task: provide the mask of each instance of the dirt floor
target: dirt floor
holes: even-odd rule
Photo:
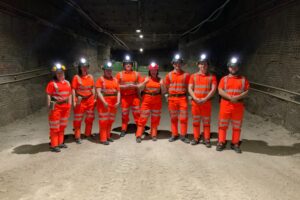
[[[243,128],[243,135],[242,154],[237,154],[229,149],[222,152],[215,151],[217,124],[217,114],[218,106],[215,102],[212,125],[213,147],[209,150],[203,145],[192,146],[179,141],[168,143],[170,123],[166,103],[164,106],[158,141],[154,142],[147,138],[137,145],[133,134],[129,134],[122,138],[118,137],[119,132],[114,132],[115,142],[108,146],[98,144],[96,140],[86,140],[80,145],[73,143],[71,120],[66,132],[68,149],[64,149],[61,153],[54,153],[48,151],[48,132],[47,115],[45,109],[7,126],[0,128],[0,200],[13,199],[27,200],[64,199],[126,199],[131,200],[151,199],[155,200],[160,199],[229,199],[234,200],[261,199],[268,200],[299,199],[300,193],[300,138],[295,135],[291,136],[287,130],[257,116],[246,113]],[[120,112],[114,126],[117,131],[120,124]],[[95,120],[94,133],[98,133],[98,124]],[[190,120],[189,133],[191,133],[191,120]]]

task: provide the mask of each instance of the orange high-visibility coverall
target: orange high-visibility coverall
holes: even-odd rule
[[[99,131],[100,141],[103,142],[107,141],[111,136],[111,131],[112,125],[115,119],[117,109],[115,106],[117,102],[117,95],[120,90],[118,81],[114,78],[108,79],[103,76],[101,76],[96,82],[96,88],[101,88],[101,92],[105,100],[108,104],[108,107],[105,107],[102,101],[98,98],[97,103],[97,107],[99,118]]]
[[[220,103],[219,124],[219,143],[226,143],[226,132],[231,120],[233,133],[232,134],[232,144],[239,144],[244,110],[244,104],[242,101],[236,102],[231,102],[223,98],[222,98]],[[249,82],[245,77],[241,76],[235,76],[227,75],[221,79],[218,87],[224,90],[228,94],[232,96],[239,95],[249,89]]]
[[[129,120],[129,113],[131,107],[133,115],[136,124],[138,124],[138,122],[140,115],[140,102],[139,93],[138,89],[121,89],[121,98],[122,118],[122,130],[126,132]],[[133,84],[137,84],[142,82],[143,80],[141,76],[138,72],[134,71],[125,71],[125,70],[118,73],[117,72],[116,78],[118,81],[120,85]]]
[[[141,137],[144,131],[144,128],[151,113],[151,136],[156,138],[157,134],[157,127],[159,126],[161,111],[162,105],[161,90],[160,79],[155,79],[151,77],[149,77],[149,81],[145,84],[145,87],[142,93],[143,94],[141,108],[141,112],[140,117],[138,123],[138,128],[136,133],[136,137]]]
[[[206,140],[210,140],[210,129],[211,111],[212,107],[211,102],[211,100],[199,104],[192,100],[192,107],[193,123],[193,127],[194,139],[199,142],[200,136],[200,123],[202,120],[204,132],[204,139]],[[190,79],[189,84],[193,86],[193,90],[194,94],[197,98],[204,98],[208,95],[211,90],[213,85],[217,86],[217,81],[215,76],[210,74],[204,75],[206,74],[197,73],[193,74]]]
[[[86,113],[85,124],[85,135],[87,136],[91,136],[93,123],[95,117],[94,116],[95,100],[95,96],[93,92],[94,88],[94,80],[92,75],[88,75],[84,76],[75,75],[72,81],[72,88],[75,90],[76,94],[76,105],[74,109],[74,116],[73,127],[74,129],[75,139],[79,139],[81,134],[81,123],[83,119],[85,113]],[[77,102],[81,98],[81,102]]]
[[[47,86],[46,89],[46,93],[51,96],[51,101],[52,101],[56,102],[53,109],[51,111],[50,109],[48,120],[49,118],[50,133],[51,147],[56,147],[60,145],[64,142],[64,132],[68,122],[68,117],[69,119],[71,105],[69,103],[69,98],[71,94],[71,88],[70,83],[66,80],[62,81],[50,81]]]
[[[187,85],[189,84],[189,80],[190,76],[189,74],[184,72],[185,71],[177,72],[175,70],[170,72],[166,75],[165,82],[169,95],[168,102],[168,106],[170,114],[171,120],[171,126],[172,136],[178,136],[178,116],[180,121],[181,135],[184,136],[187,134],[188,114],[188,107],[186,94],[187,92]]]

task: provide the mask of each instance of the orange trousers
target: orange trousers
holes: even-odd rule
[[[171,121],[171,128],[172,136],[178,136],[178,119],[180,122],[181,135],[184,136],[187,134],[188,116],[188,109],[187,100],[185,96],[183,97],[175,97],[169,98],[168,102],[168,107],[170,115]]]
[[[138,126],[136,134],[136,137],[141,137],[144,131],[144,129],[150,115],[151,115],[151,135],[152,137],[156,137],[157,135],[157,127],[159,126],[160,120],[161,111],[162,105],[162,100],[161,95],[152,96],[147,94],[146,93],[143,97],[140,112],[140,117],[138,121]]]
[[[50,133],[51,147],[56,147],[63,143],[64,141],[64,133],[66,126],[67,128],[68,119],[70,115],[70,104],[65,103],[63,104],[56,104],[54,108],[54,110],[51,110],[48,117],[50,129]]]
[[[210,128],[211,112],[212,108],[211,101],[208,101],[204,103],[200,104],[198,104],[194,101],[192,101],[192,106],[193,124],[193,129],[194,139],[198,141],[200,138],[200,125],[202,120],[204,132],[204,139],[206,140],[210,140]]]
[[[140,100],[137,94],[133,94],[135,95],[121,95],[121,99],[122,117],[122,130],[126,131],[127,129],[128,124],[129,120],[129,114],[130,108],[131,108],[135,123],[138,124],[138,122],[140,115]]]
[[[86,99],[82,99],[80,104],[76,105],[76,106],[74,109],[74,116],[73,125],[75,137],[75,139],[79,139],[81,134],[81,124],[85,113],[86,113],[85,124],[85,135],[87,136],[91,136],[92,132],[92,128],[94,119],[94,110],[95,106],[94,95],[93,95]],[[77,98],[76,101],[78,100]]]
[[[226,141],[226,134],[230,121],[232,125],[232,144],[239,144],[240,140],[241,131],[243,116],[244,111],[244,107],[243,103],[233,103],[226,100],[222,99],[220,104],[219,123],[219,132],[218,137],[219,143],[225,143]]]
[[[107,103],[108,103],[108,107],[105,107],[100,99],[97,102],[97,107],[99,119],[99,133],[100,141],[103,142],[107,141],[111,136],[111,131],[112,125],[115,120],[116,112],[117,114],[117,109],[115,106],[115,105],[117,102],[117,97],[104,97]]]

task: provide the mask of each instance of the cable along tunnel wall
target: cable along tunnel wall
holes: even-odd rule
[[[300,83],[300,35],[298,34],[300,31],[300,1],[290,1],[292,3],[265,10],[243,20],[239,19],[238,23],[234,20],[225,25],[218,30],[197,36],[191,36],[180,41],[179,50],[183,52],[189,66],[193,66],[201,51],[207,51],[211,53],[212,59],[212,65],[215,66],[214,72],[222,72],[222,76],[227,73],[226,60],[234,54],[238,54],[242,60],[241,71],[252,83],[252,88],[245,102],[247,110],[253,113],[261,116],[285,127],[293,133],[300,133],[300,107],[299,103]],[[194,72],[195,69],[190,68],[189,71]]]

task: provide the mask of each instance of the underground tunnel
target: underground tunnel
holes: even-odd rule
[[[179,1],[163,0],[0,0],[0,200],[77,199],[173,199],[254,199],[299,199],[300,190],[300,0],[183,0]]]

